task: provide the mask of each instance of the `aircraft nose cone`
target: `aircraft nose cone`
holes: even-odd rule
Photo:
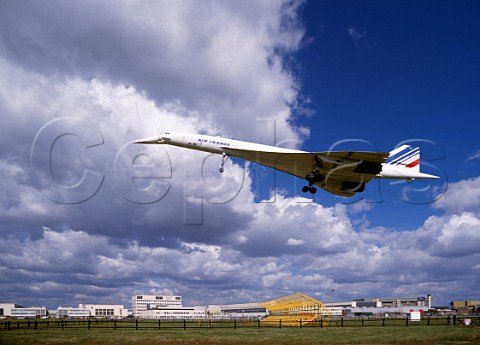
[[[152,137],[149,137],[141,139],[134,141],[134,143],[139,144],[159,144],[164,142],[163,138],[160,136],[156,136]]]

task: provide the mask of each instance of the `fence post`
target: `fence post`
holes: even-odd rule
[[[161,327],[161,321],[159,318],[158,323],[158,328],[160,331]]]
[[[302,328],[302,319],[300,319],[300,328]]]
[[[427,321],[427,325],[430,326],[430,316],[428,316]]]
[[[406,326],[408,326],[409,325],[408,320],[408,315],[406,318]]]
[[[279,327],[281,330],[282,326],[282,321],[283,320],[279,319]]]
[[[136,326],[135,324],[135,329],[138,330],[138,319],[135,320]]]
[[[186,321],[184,318],[183,322],[184,326],[184,331],[186,328]]]
[[[92,329],[91,328],[91,321],[92,320],[88,319],[88,330]]]
[[[385,317],[383,317],[382,320],[382,325],[384,328],[385,324]]]
[[[118,329],[117,328],[117,320],[114,320],[114,330]]]
[[[320,328],[323,328],[323,317],[321,317],[320,320]]]
[[[61,321],[61,327],[63,331],[64,329],[64,320]]]
[[[258,326],[259,329],[260,327],[260,319],[257,320]]]
[[[7,330],[10,331],[10,321],[8,321],[7,324]]]
[[[29,319],[27,323],[28,327],[29,329],[30,327],[30,323],[31,323]]]
[[[236,329],[237,328],[236,323],[236,319],[234,319],[234,329]]]
[[[363,316],[361,320],[363,320],[361,322],[363,328],[364,326],[364,319]]]
[[[341,327],[344,327],[344,320],[342,316],[341,321]]]
[[[38,322],[36,319],[35,324],[35,330],[39,329],[38,328]]]

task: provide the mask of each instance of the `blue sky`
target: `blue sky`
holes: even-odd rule
[[[431,141],[422,146],[422,159],[429,160],[445,173],[448,183],[478,176],[478,165],[466,160],[478,150],[478,108],[480,110],[478,57],[480,53],[478,19],[480,7],[474,2],[453,3],[449,1],[429,2],[395,1],[319,1],[307,3],[303,11],[306,28],[305,46],[297,53],[298,75],[302,84],[302,93],[312,102],[309,108],[315,113],[309,118],[301,118],[301,123],[311,129],[311,135],[304,145],[307,150],[319,150],[340,140],[349,138],[366,140],[376,146],[378,150],[387,151],[405,140],[420,139]],[[383,211],[370,219],[373,223],[403,228],[418,226],[432,209],[428,206],[421,207],[392,202],[392,197],[385,197],[384,202],[390,205],[377,208]],[[387,187],[389,183],[382,183],[382,192],[388,193],[395,189]],[[405,211],[413,215],[407,219],[403,216]]]
[[[316,116],[305,122],[312,128],[323,124],[323,130],[312,130],[311,142],[331,142],[348,137],[366,139],[385,150],[403,140],[414,138],[429,139],[440,145],[452,163],[444,167],[454,180],[458,179],[457,175],[466,158],[476,150],[478,145],[475,122],[480,103],[478,98],[479,72],[477,65],[479,50],[478,41],[479,29],[477,25],[479,9],[475,2],[450,2],[368,1],[364,2],[348,1],[307,2],[304,13],[307,41],[310,36],[312,41],[297,54],[300,64],[299,73],[305,94],[310,96]],[[463,172],[466,177],[471,177],[473,172]]]
[[[479,299],[480,223],[480,142],[478,138],[480,102],[479,4],[474,1],[323,1],[179,2],[143,0],[138,4],[118,0],[97,2],[71,1],[3,1],[0,5],[0,112],[2,119],[0,142],[0,302],[55,307],[83,303],[121,303],[128,307],[133,293],[182,295],[187,305],[260,301],[296,291],[327,301],[335,288],[336,300],[370,297],[403,297],[433,295],[435,304],[446,304],[455,299]],[[330,148],[389,151],[405,140],[421,146],[424,171],[442,176],[438,181],[393,184],[371,181],[365,192],[347,200],[319,191],[314,198],[299,191],[305,182],[260,166],[229,161],[222,176],[217,173],[221,158],[173,147],[130,145],[135,140],[168,131],[203,133],[269,144],[283,144],[311,151],[324,151]]]

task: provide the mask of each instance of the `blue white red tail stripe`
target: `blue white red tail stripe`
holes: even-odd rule
[[[418,148],[414,149],[413,149],[399,157],[398,158],[391,161],[390,164],[399,164],[404,163],[414,157],[419,156],[420,151],[419,150]]]
[[[407,145],[404,145],[390,152],[390,156],[385,163],[390,165],[401,166],[408,168],[413,168],[419,165],[420,161],[420,149],[417,147],[413,148]]]
[[[412,168],[419,165],[420,164],[420,160],[419,158],[415,160],[405,166],[407,168]]]

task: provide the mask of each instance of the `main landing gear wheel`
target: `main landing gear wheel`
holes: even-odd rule
[[[302,189],[302,192],[305,193],[309,192],[313,195],[317,192],[317,188],[313,185],[317,182],[321,182],[323,181],[325,177],[318,172],[313,172],[309,174],[304,178],[308,181],[308,186],[304,186]]]
[[[305,186],[302,188],[302,192],[305,193],[310,192],[311,194],[315,194],[317,192],[317,188],[309,186]]]

